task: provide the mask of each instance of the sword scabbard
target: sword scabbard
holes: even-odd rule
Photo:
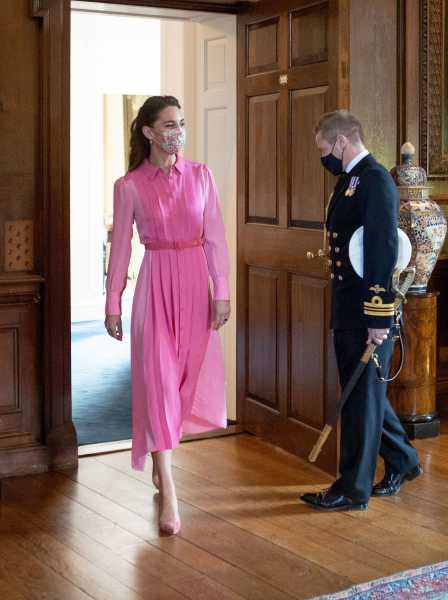
[[[333,425],[326,423],[307,459],[311,462],[315,462],[335,425],[345,403],[352,391],[362,373],[374,354],[377,347],[375,343],[369,343],[366,348],[351,378],[345,387],[337,404],[336,419]],[[395,306],[397,310],[401,304],[406,301],[406,295],[414,279],[416,270],[415,267],[408,267],[404,272],[406,275],[403,284],[399,286],[400,280],[399,273],[394,274],[394,291],[396,295]]]
[[[327,424],[324,427],[320,435],[308,457],[309,462],[314,463],[317,459],[322,449],[322,448],[330,434],[333,428],[332,426]]]

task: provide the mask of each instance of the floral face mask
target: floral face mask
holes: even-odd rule
[[[163,139],[153,139],[153,141],[159,145],[161,149],[170,154],[176,154],[185,145],[186,139],[186,131],[185,127],[181,127],[171,130],[158,133],[158,134]]]

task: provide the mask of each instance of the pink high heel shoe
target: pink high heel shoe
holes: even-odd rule
[[[176,518],[163,521],[161,518],[162,508],[162,496],[163,495],[159,494],[159,527],[160,531],[166,534],[170,535],[174,535],[178,533],[181,527],[181,521],[178,515]],[[177,498],[176,503],[177,505]]]

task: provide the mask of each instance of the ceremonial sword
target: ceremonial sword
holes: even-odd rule
[[[309,455],[308,460],[313,463],[316,461],[325,443],[333,429],[337,424],[344,405],[349,397],[367,365],[375,353],[377,345],[373,343],[369,343],[366,349],[348,382],[344,388],[337,403],[335,413],[326,423]],[[401,272],[396,270],[393,277],[392,290],[396,297],[394,303],[394,309],[396,313],[401,305],[405,301],[406,295],[413,282],[415,275],[415,267],[409,267]],[[400,275],[405,274],[403,281],[400,285]]]

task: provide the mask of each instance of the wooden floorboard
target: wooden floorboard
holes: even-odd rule
[[[183,526],[179,536],[160,536],[157,524],[157,493],[151,482],[151,460],[143,473],[130,469],[130,451],[82,457],[76,470],[4,479],[0,507],[0,598],[11,600],[87,600],[129,600],[134,599],[177,600],[185,598],[209,600],[271,600],[306,599],[399,571],[448,559],[448,431],[445,424],[441,437],[416,442],[425,470],[424,476],[404,487],[398,497],[371,500],[366,512],[327,514],[317,512],[297,500],[302,491],[325,488],[331,479],[311,465],[248,434],[183,443],[174,453],[174,472]]]

